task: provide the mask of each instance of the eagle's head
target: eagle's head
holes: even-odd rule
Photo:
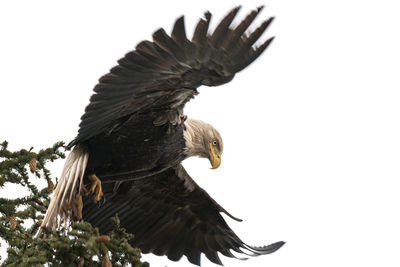
[[[199,120],[187,119],[185,122],[184,139],[185,137],[185,153],[187,157],[197,156],[209,159],[213,170],[219,167],[221,163],[221,155],[223,151],[223,142],[221,136],[217,130],[211,125]]]

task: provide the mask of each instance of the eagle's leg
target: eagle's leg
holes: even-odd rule
[[[82,213],[83,205],[82,196],[80,193],[75,200],[76,212],[76,214],[74,214],[74,218],[77,222],[78,221],[82,219]]]
[[[88,176],[89,178],[92,182],[91,187],[90,185],[89,193],[94,193],[95,195],[93,201],[95,203],[97,203],[101,198],[103,194],[101,184],[101,180],[94,174],[92,174]]]

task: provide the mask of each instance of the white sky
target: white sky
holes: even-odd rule
[[[399,166],[400,158],[400,78],[399,1],[255,1],[245,0],[239,17],[243,18],[248,11],[263,3],[266,7],[259,19],[275,15],[276,20],[263,39],[275,35],[276,39],[264,55],[231,82],[221,87],[200,89],[201,94],[186,107],[186,115],[212,123],[223,136],[225,147],[222,166],[213,172],[205,159],[189,159],[184,164],[191,176],[232,214],[245,220],[241,224],[228,219],[229,224],[246,243],[257,245],[283,240],[288,243],[277,253],[248,260],[244,262],[222,258],[226,266],[305,266],[309,267],[366,266],[400,266]],[[139,4],[135,1],[15,1],[0,2],[0,122],[0,140],[7,139],[12,149],[34,147],[38,149],[50,146],[58,140],[70,141],[75,137],[80,119],[97,79],[115,65],[116,61],[143,39],[149,39],[154,31],[162,26],[169,32],[176,18],[185,13],[188,34],[193,32],[193,26],[207,9],[214,14],[214,24],[240,1],[143,1]],[[145,256],[152,266],[188,266],[186,259],[175,264],[164,257]],[[62,171],[60,163],[54,169],[54,177]],[[202,266],[215,266],[204,257]],[[16,191],[1,192],[1,194],[16,195]]]

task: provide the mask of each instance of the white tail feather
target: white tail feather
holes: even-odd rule
[[[82,162],[83,161],[78,161],[77,165],[74,172],[71,173],[75,173],[75,175],[73,181],[72,188],[76,188],[76,185],[79,177],[81,177],[81,174],[79,172],[82,168]],[[69,198],[69,202],[71,202],[73,198],[75,191],[73,190],[71,190]],[[83,168],[84,168],[87,166],[85,165]],[[76,171],[77,169],[78,171]],[[75,168],[75,165],[74,166]]]
[[[88,160],[89,154],[82,148],[79,145],[74,147],[74,148],[68,156],[61,175],[52,197],[44,219],[41,226],[43,227],[47,227],[54,230],[60,226],[62,219],[68,220],[71,215],[70,212],[62,208],[70,204],[71,206],[74,199],[78,179],[80,180],[79,187],[81,187],[83,183],[83,178]],[[79,188],[79,192],[81,192],[81,188]]]

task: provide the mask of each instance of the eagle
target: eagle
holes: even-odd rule
[[[223,141],[218,131],[208,123],[187,117],[183,111],[185,104],[198,94],[197,88],[203,85],[212,87],[228,83],[238,73],[259,57],[273,40],[273,36],[257,46],[256,43],[271,23],[274,17],[267,19],[252,31],[248,28],[264,7],[251,11],[237,26],[232,23],[241,7],[236,7],[227,14],[212,32],[208,31],[212,14],[207,11],[196,25],[191,41],[187,38],[183,16],[177,19],[169,36],[162,27],[152,35],[153,41],[141,41],[133,51],[128,52],[109,73],[101,77],[82,116],[77,136],[66,148],[71,149],[41,226],[55,230],[62,226],[82,219],[99,228],[100,232],[106,232],[112,229],[110,218],[118,214],[122,226],[135,236],[129,242],[144,253],[165,255],[174,262],[185,256],[193,264],[200,265],[200,257],[203,253],[210,261],[222,265],[218,252],[231,258],[241,254],[255,256],[273,253],[283,245],[282,241],[261,247],[251,246],[243,242],[228,225],[221,213],[239,221],[220,205],[192,179],[182,165],[182,161],[193,156],[209,159],[212,169],[220,167],[223,148]]]

